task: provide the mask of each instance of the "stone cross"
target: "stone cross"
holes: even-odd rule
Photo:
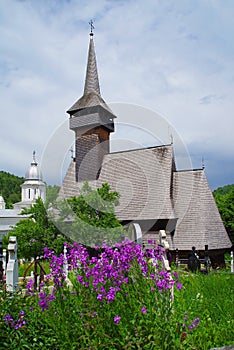
[[[10,236],[9,238],[8,251],[9,255],[8,260],[6,271],[6,290],[12,292],[18,289],[18,269],[17,250],[17,241],[16,236]]]
[[[3,265],[4,277],[6,274],[6,270],[8,256],[7,258],[7,250],[5,249],[3,249]]]
[[[65,276],[66,280],[68,277],[68,268],[67,253],[67,249],[66,245],[64,245],[64,249],[63,254],[64,258],[63,265],[63,272]]]
[[[159,245],[166,250],[162,257],[162,260],[164,268],[166,271],[170,271],[171,269],[169,265],[169,263],[166,252],[167,251],[169,250],[169,244],[167,240],[166,231],[164,230],[160,230],[159,233]]]
[[[0,283],[3,282],[3,275],[4,271],[3,260],[3,255],[2,242],[1,235],[0,238]]]

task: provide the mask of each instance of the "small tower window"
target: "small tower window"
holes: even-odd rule
[[[28,197],[30,200],[30,189],[28,189]]]

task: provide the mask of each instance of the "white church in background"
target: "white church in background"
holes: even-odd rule
[[[35,150],[33,153],[33,158],[30,166],[27,171],[25,175],[25,182],[21,186],[21,201],[12,205],[15,207],[12,209],[5,209],[5,203],[4,199],[0,194],[0,239],[5,234],[12,230],[12,226],[13,226],[19,221],[27,217],[26,215],[20,215],[22,208],[28,208],[35,203],[38,198],[41,198],[44,202],[46,198],[46,185],[43,181],[42,175],[40,171],[37,163],[35,157]]]

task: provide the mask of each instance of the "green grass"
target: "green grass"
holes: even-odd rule
[[[201,321],[196,331],[196,336],[194,340],[194,345],[196,349],[210,349],[211,347],[215,347],[234,344],[234,275],[224,272],[214,273],[216,272],[212,272],[207,275],[187,273],[181,273],[183,288],[180,293],[176,293],[175,304],[175,308],[187,311],[194,317],[199,317]]]

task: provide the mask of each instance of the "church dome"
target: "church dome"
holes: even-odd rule
[[[33,159],[31,163],[31,165],[28,169],[25,175],[25,179],[28,180],[42,180],[42,175],[38,167],[38,165],[35,159],[35,150],[33,153]]]

